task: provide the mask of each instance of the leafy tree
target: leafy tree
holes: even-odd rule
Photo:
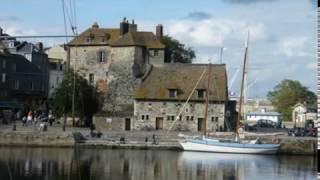
[[[166,46],[165,53],[165,62],[173,62],[188,63],[192,63],[193,59],[196,57],[195,52],[192,48],[188,47],[185,47],[185,45],[181,43],[177,40],[171,37],[166,35],[161,38],[161,42]]]
[[[50,99],[51,109],[52,107],[53,112],[56,116],[60,117],[64,116],[65,118],[72,115],[72,107],[73,85],[75,81],[74,96],[74,115],[80,118],[80,120],[86,119],[85,123],[87,125],[91,124],[89,120],[93,114],[97,112],[99,107],[99,95],[95,87],[91,86],[86,79],[85,79],[77,73],[71,70],[65,73],[64,78],[60,84],[55,90],[52,95]],[[74,126],[74,121],[73,124]]]
[[[306,87],[302,86],[300,82],[298,81],[285,79],[281,81],[278,85],[277,84],[273,90],[274,91],[269,91],[267,96],[268,98],[271,102],[278,112],[282,113],[284,121],[291,121],[292,117],[292,114],[293,106],[300,102],[301,103],[302,103],[306,102],[311,108],[316,109],[316,104],[317,98],[315,94]]]

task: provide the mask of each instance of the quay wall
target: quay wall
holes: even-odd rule
[[[8,133],[0,133],[0,146],[22,146],[43,147],[70,147],[74,146],[75,142],[74,139],[71,134],[49,134],[44,132],[30,133],[21,133],[12,132]]]
[[[84,134],[87,139],[83,143],[79,143],[80,147],[87,148],[131,149],[135,149],[162,150],[164,149],[169,150],[174,150],[178,151],[182,150],[178,142],[181,138],[176,136],[172,134],[168,137],[161,134],[157,134],[159,141],[159,145],[153,145],[150,138],[148,142],[144,142],[144,138],[140,135],[144,133],[139,133],[137,134],[123,131],[122,133],[117,133],[113,135],[108,134],[104,134],[102,138],[91,138]],[[29,133],[21,132],[0,132],[0,146],[17,146],[40,147],[74,147],[75,143],[74,138],[71,132],[60,133],[38,132]],[[281,145],[278,154],[289,155],[317,155],[317,142],[316,138],[302,137],[294,137],[282,136],[277,138],[277,140]],[[271,143],[275,140],[270,136],[261,136],[260,139],[263,143]],[[126,137],[126,144],[119,144],[119,137],[122,136]],[[248,138],[253,139],[257,137],[252,135],[252,137],[248,136]],[[219,138],[225,138],[225,136],[221,137]]]

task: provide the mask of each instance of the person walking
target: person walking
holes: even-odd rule
[[[27,125],[30,124],[32,124],[33,116],[33,114],[31,110],[28,112],[27,119]]]
[[[22,119],[22,126],[26,126],[27,121],[27,117],[25,116],[23,116]]]

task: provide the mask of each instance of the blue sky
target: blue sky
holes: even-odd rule
[[[153,0],[107,0],[76,0],[77,20],[77,25],[79,32],[85,30],[96,20],[101,27],[117,27],[124,16],[130,20],[134,19],[138,25],[138,29],[144,31],[154,31],[157,24],[163,24],[165,33],[170,35],[196,50],[197,58],[195,63],[207,63],[209,58],[213,62],[219,62],[219,51],[221,47],[225,48],[223,55],[223,62],[227,64],[229,82],[235,77],[234,83],[229,85],[231,91],[238,92],[240,81],[240,73],[236,73],[241,66],[243,58],[244,47],[247,31],[250,30],[249,63],[248,84],[250,84],[248,94],[252,97],[262,97],[284,78],[299,80],[303,85],[308,87],[312,90],[316,90],[316,0],[197,0],[178,0],[174,1],[164,0],[159,1]],[[59,35],[64,34],[64,27],[61,0],[1,0],[0,13],[0,26],[8,33],[12,35]],[[65,42],[65,39],[42,39],[47,46]],[[32,39],[29,41],[39,41],[39,39]]]

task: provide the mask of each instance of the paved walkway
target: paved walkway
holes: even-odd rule
[[[39,133],[39,132],[48,134],[55,134],[53,135],[62,134],[69,135],[75,132],[79,132],[86,138],[90,140],[114,140],[112,141],[118,140],[122,137],[129,141],[135,141],[144,142],[147,137],[150,143],[154,134],[158,137],[160,141],[169,142],[176,142],[180,139],[183,139],[184,136],[202,136],[202,133],[180,132],[172,131],[168,133],[167,131],[110,131],[106,130],[101,132],[103,137],[99,138],[92,138],[90,135],[90,128],[66,127],[66,131],[62,130],[62,124],[55,124],[52,126],[48,126],[48,130],[45,132],[41,132],[39,129],[39,124],[36,126],[32,125],[24,126],[23,127],[21,122],[16,122],[16,131],[14,132],[21,133]],[[312,137],[294,137],[288,136],[284,133],[254,133],[248,132],[245,136],[254,137],[262,137],[262,138],[270,136],[270,137],[274,137],[275,134],[277,137],[287,139],[298,139],[307,140],[309,139],[312,140],[316,138]],[[209,134],[214,137],[224,138],[228,138],[233,136],[233,132],[218,132]],[[13,124],[8,125],[0,125],[0,132],[4,133],[9,132],[13,132]]]

